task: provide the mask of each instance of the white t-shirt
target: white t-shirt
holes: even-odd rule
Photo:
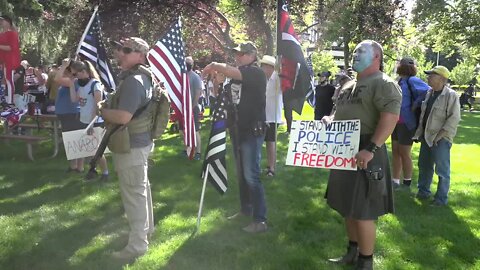
[[[266,89],[266,105],[265,109],[266,113],[266,122],[271,123],[278,123],[278,124],[282,123],[282,115],[281,113],[283,106],[282,91],[281,93],[279,77],[276,71],[274,71],[269,79],[268,78]],[[276,96],[276,101],[274,100]],[[278,91],[277,89],[278,86]]]
[[[85,124],[89,124],[95,116],[95,111],[96,103],[94,93],[89,93],[92,89],[92,84],[95,80],[91,79],[84,87],[80,86],[78,90],[78,94],[80,98],[79,104],[80,106],[80,121]],[[103,85],[97,81],[93,88],[94,92],[99,91],[103,94]],[[103,120],[99,120],[96,122],[103,122]]]
[[[46,73],[42,73],[41,75],[43,80],[44,80],[44,84],[38,86],[38,90],[43,92],[45,93],[47,92],[46,83],[48,79],[48,75]]]

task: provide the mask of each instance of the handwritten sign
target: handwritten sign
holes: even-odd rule
[[[100,127],[96,127],[92,129],[94,130],[92,135],[87,135],[84,129],[71,131],[62,133],[63,141],[67,158],[69,160],[87,157],[94,156],[104,134],[104,129]]]
[[[358,152],[360,136],[360,120],[345,120],[343,121],[334,121],[328,124],[318,121],[293,121],[290,136],[289,148],[287,154],[286,165],[345,170],[357,170],[357,168],[354,156]]]

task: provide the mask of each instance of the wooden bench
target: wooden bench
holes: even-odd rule
[[[17,126],[21,128],[28,129],[49,129],[53,130],[54,128],[53,126],[49,125],[40,124],[40,125],[33,123],[19,123]]]
[[[27,153],[30,160],[34,161],[32,147],[33,144],[36,144],[42,141],[45,141],[50,139],[46,137],[45,137],[26,135],[21,135],[7,134],[3,134],[1,135],[0,136],[0,140],[7,140],[5,141],[14,140],[22,141],[26,142],[27,146]]]

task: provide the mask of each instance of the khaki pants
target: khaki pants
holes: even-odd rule
[[[153,148],[153,144],[148,146],[140,148],[133,148],[130,153],[122,154],[113,153],[113,158],[116,170],[118,175],[122,201],[126,213],[130,228],[128,244],[126,248],[133,252],[140,254],[146,253],[148,246],[148,234],[154,233],[154,225],[151,192],[148,176],[148,157]]]

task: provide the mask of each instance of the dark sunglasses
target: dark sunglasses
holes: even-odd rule
[[[129,47],[122,47],[121,50],[124,54],[129,54],[133,52],[134,50],[135,52],[135,50]]]

